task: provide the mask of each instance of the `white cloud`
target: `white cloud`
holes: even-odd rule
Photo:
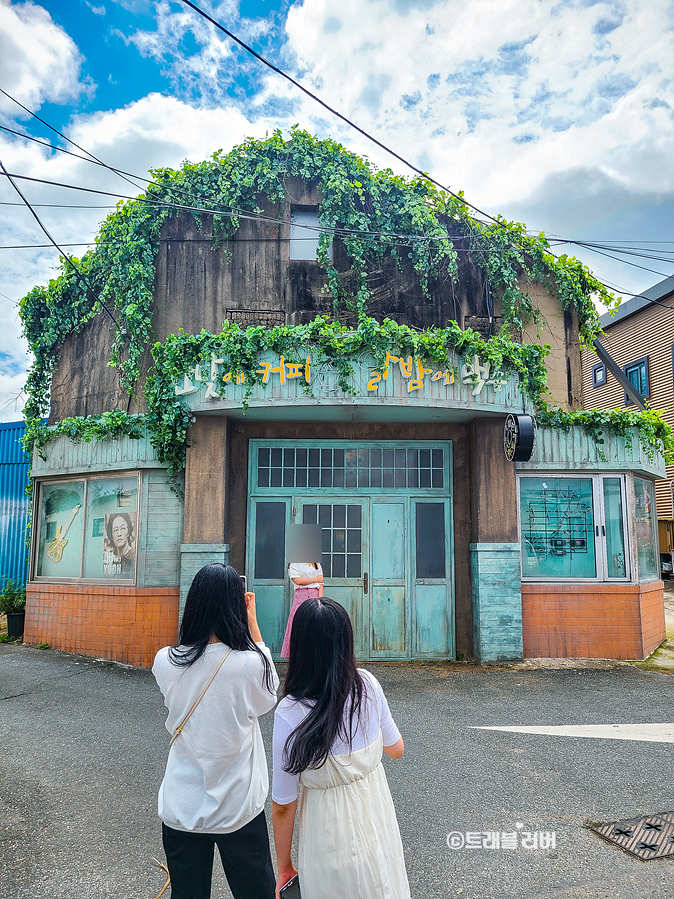
[[[264,131],[252,125],[237,109],[196,109],[173,98],[152,94],[122,109],[76,117],[67,132],[71,138],[110,165],[146,176],[149,167],[178,166],[186,157],[198,162],[219,149],[228,149],[248,136],[264,137]],[[26,342],[20,339],[21,326],[14,303],[35,285],[45,283],[57,273],[58,253],[54,250],[38,250],[1,250],[0,285],[3,327],[0,333],[0,420],[13,420],[18,417],[14,406],[5,407],[5,398],[14,397],[26,377],[16,372],[27,370]],[[129,195],[138,193],[132,186],[108,171],[61,153],[54,154],[36,145],[10,138],[0,133],[0,156],[9,172]],[[39,206],[35,211],[60,245],[92,240],[109,209],[76,209],[46,208]],[[4,207],[0,222],[0,246],[48,243],[47,239],[24,205]],[[82,204],[93,207],[116,204],[114,199],[21,181],[18,185],[31,203],[51,204]],[[6,179],[0,179],[0,201],[22,204]],[[76,257],[83,254],[87,247],[64,248]]]
[[[330,104],[404,156],[488,212],[505,214],[540,230],[580,237],[667,239],[674,202],[674,100],[674,22],[668,0],[663,0],[504,0],[340,0],[306,0],[292,4],[285,21],[241,19],[236,0],[213,5],[215,15],[248,40],[268,41],[273,49],[266,54]],[[245,137],[297,123],[322,136],[330,135],[381,165],[409,175],[404,167],[275,74],[234,52],[228,40],[194,13],[161,1],[156,7],[157,30],[132,33],[125,38],[169,73],[176,96],[149,95],[123,108],[74,117],[67,133],[102,159],[141,174],[150,168],[205,158],[216,149],[228,149]],[[68,99],[80,90],[78,48],[41,8],[29,3],[11,8],[0,0],[0,78],[35,107],[46,99]],[[0,155],[10,170],[128,193],[133,189],[115,176],[78,161],[0,136]],[[0,291],[15,299],[50,276],[56,253],[21,251],[4,256]],[[91,239],[106,210],[38,210],[62,242]],[[600,276],[636,292],[659,280],[659,276],[588,255],[583,256]],[[5,207],[0,226],[0,244],[45,242],[32,219],[19,207]],[[9,309],[8,324],[0,336],[0,367],[13,379],[12,364],[26,364],[14,311]],[[94,197],[25,184],[29,198],[42,202],[105,203]],[[241,75],[259,88],[251,98],[233,83]],[[127,9],[137,3],[148,13],[149,0],[116,0]],[[11,73],[1,47],[14,40]],[[0,200],[15,199],[8,184],[0,185]],[[646,262],[644,266],[668,273],[672,266]]]
[[[82,90],[90,88],[81,83],[79,79],[82,58],[74,42],[60,26],[56,25],[45,8],[29,2],[11,6],[7,0],[0,0],[0,85],[27,106],[34,109],[47,100],[58,102],[75,99]],[[18,108],[0,94],[0,111],[13,116],[18,115]]]

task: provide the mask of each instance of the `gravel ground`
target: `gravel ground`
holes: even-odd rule
[[[414,899],[461,897],[465,899],[651,899],[674,896],[674,858],[645,863],[614,848],[586,830],[583,823],[616,820],[674,810],[674,784],[671,771],[672,744],[556,737],[475,730],[470,726],[672,722],[674,681],[671,675],[624,666],[610,669],[527,670],[487,669],[457,665],[390,665],[369,666],[381,680],[407,745],[401,761],[384,759],[397,810]],[[162,776],[168,745],[162,699],[149,672],[23,646],[0,645],[0,899],[154,899],[166,880],[152,859],[163,859],[156,809],[156,792]],[[513,831],[519,821],[525,830],[556,831],[555,851],[449,850],[445,840],[450,831]],[[231,896],[216,864],[213,899]],[[262,720],[265,743],[270,746],[272,714]]]

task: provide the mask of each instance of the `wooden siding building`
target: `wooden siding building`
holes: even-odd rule
[[[605,315],[601,319],[605,335],[601,341],[615,361],[631,379],[650,407],[659,411],[670,425],[674,427],[674,277],[668,277],[640,295],[621,304],[615,316]],[[583,384],[583,409],[637,409],[622,387],[610,373],[594,351],[586,350],[582,356]],[[671,552],[674,545],[674,466],[667,466],[666,477],[657,481],[655,485],[662,552]]]

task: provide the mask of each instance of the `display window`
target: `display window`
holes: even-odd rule
[[[653,482],[635,477],[634,481],[635,501],[636,540],[639,575],[641,579],[646,579],[659,577],[659,565],[656,565],[656,559],[659,558],[657,551],[657,523],[655,490]]]
[[[38,536],[34,572],[35,578],[56,579],[134,582],[136,571],[138,515],[138,474],[125,474],[121,475],[42,483],[39,489]]]
[[[519,477],[519,516],[523,579],[542,580],[584,580],[613,581],[629,579],[626,509],[626,482],[624,476],[556,476],[523,476]]]

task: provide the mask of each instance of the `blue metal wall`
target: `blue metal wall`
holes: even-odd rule
[[[26,531],[29,509],[29,500],[25,492],[29,477],[30,460],[23,451],[21,441],[25,431],[25,422],[0,423],[0,578],[8,577],[25,582],[27,575],[27,562]]]

